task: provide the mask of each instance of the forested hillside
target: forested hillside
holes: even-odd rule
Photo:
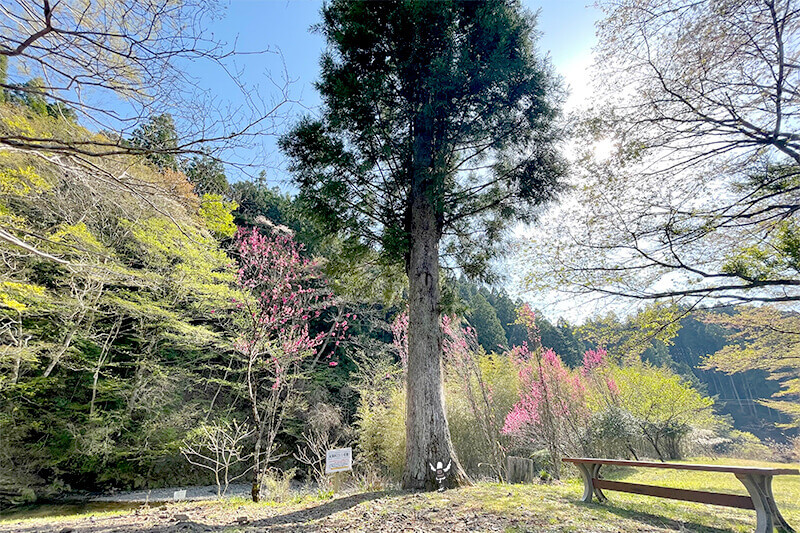
[[[0,214],[3,226],[16,240],[0,244],[4,268],[0,274],[0,335],[3,372],[0,382],[2,413],[0,420],[3,492],[14,492],[26,487],[49,490],[148,486],[201,479],[180,454],[181,441],[201,424],[219,417],[244,420],[240,369],[231,358],[239,331],[229,315],[243,299],[230,244],[235,233],[234,215],[268,227],[283,223],[294,225],[287,199],[262,185],[239,183],[232,192],[222,176],[224,195],[194,192],[203,188],[170,165],[130,156],[87,158],[74,167],[56,153],[44,158],[4,149],[0,154]],[[0,127],[4,132],[90,138],[97,136],[44,106],[18,99],[0,106]],[[336,397],[349,394],[342,388],[350,368],[347,360],[337,358],[338,366],[327,365],[303,388],[316,391],[316,401],[328,401],[328,386]],[[287,442],[298,435],[299,421],[287,425]],[[200,180],[207,176],[190,170],[186,173]],[[230,197],[242,198],[242,210]],[[338,350],[328,347],[328,358]]]
[[[1,205],[4,227],[13,227],[21,246],[3,243],[2,304],[3,378],[2,426],[4,477],[21,486],[47,484],[85,486],[109,483],[140,485],[157,471],[162,479],[178,469],[177,438],[206,414],[216,368],[224,363],[219,354],[229,349],[230,342],[213,314],[230,306],[235,273],[230,260],[216,240],[233,236],[232,205],[217,196],[197,197],[184,174],[127,157],[87,158],[86,166],[63,166],[55,153],[49,160],[11,151],[3,151]],[[90,138],[95,135],[68,120],[42,112],[34,106],[3,104],[1,128],[31,134]],[[36,254],[25,247],[27,242],[36,247]],[[126,187],[107,178],[117,176]]]
[[[346,337],[325,347],[322,363],[302,368],[307,377],[299,383],[275,442],[280,465],[312,468],[291,456],[303,446],[303,427],[316,416],[332,442],[356,441],[379,464],[386,462],[390,472],[398,472],[382,442],[401,428],[376,435],[374,399],[399,395],[395,382],[371,383],[382,367],[389,374],[401,355],[393,344],[389,325],[401,308],[377,293],[354,296],[369,280],[369,272],[347,272],[335,258],[342,245],[323,235],[293,198],[268,187],[263,180],[228,183],[220,166],[195,158],[185,162],[156,160],[127,156],[86,158],[84,165],[71,167],[54,155],[44,159],[5,149],[2,156],[1,222],[19,242],[4,241],[2,284],[2,409],[3,491],[7,494],[54,493],[67,489],[150,486],[207,481],[207,472],[188,463],[180,451],[201,428],[221,421],[245,423],[250,417],[239,343],[241,334],[235,314],[247,299],[237,273],[236,227],[259,227],[265,232],[289,232],[305,245],[304,257],[333,257],[323,263],[336,294],[320,316],[309,323],[312,330],[323,331],[335,316],[349,325]],[[733,415],[734,427],[767,438],[786,439],[776,426],[790,419],[758,403],[779,390],[761,369],[730,375],[703,367],[705,358],[728,344],[727,330],[689,315],[668,337],[631,337],[637,327],[636,316],[626,321],[609,316],[575,326],[562,319],[554,324],[538,313],[535,318],[542,346],[553,349],[568,367],[580,368],[587,350],[605,347],[619,363],[634,357],[680,374],[715,400],[716,413]],[[503,289],[490,289],[461,278],[446,281],[450,312],[463,316],[475,332],[475,347],[485,354],[501,354],[525,347],[531,338],[516,313],[522,302],[512,300]],[[95,135],[45,105],[12,98],[1,106],[3,131],[90,138]],[[471,416],[453,404],[451,416],[457,446],[466,450]],[[484,359],[483,372],[506,380],[515,370]],[[383,413],[387,429],[402,423],[401,412]],[[464,463],[473,470],[481,458],[464,451]],[[504,401],[510,410],[516,393],[512,387]],[[451,399],[460,402],[456,374]]]

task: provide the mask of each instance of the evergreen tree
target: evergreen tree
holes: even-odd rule
[[[47,103],[44,94],[44,81],[40,78],[33,78],[20,86],[15,92],[15,100],[22,103],[35,113],[41,115],[48,115]]]
[[[189,180],[194,186],[196,192],[200,197],[204,194],[228,195],[230,188],[225,173],[224,166],[220,160],[213,158],[206,154],[193,157],[186,167],[185,173]]]
[[[584,352],[589,348],[576,333],[575,329],[565,318],[560,317],[556,323],[556,327],[559,331],[565,343],[564,352],[564,360],[572,366],[579,366],[582,362]]]
[[[230,184],[230,193],[232,197],[238,204],[238,208],[235,214],[235,223],[239,226],[267,226],[271,225],[284,226],[294,232],[296,240],[304,245],[307,252],[313,255],[322,255],[330,260],[326,252],[321,249],[322,242],[326,237],[321,229],[315,224],[313,219],[305,215],[298,199],[280,191],[278,187],[270,187],[266,184],[266,174],[262,171],[261,175],[254,180],[243,180]]]
[[[151,116],[146,123],[138,127],[133,133],[129,143],[133,148],[141,150],[145,157],[159,169],[177,170],[177,160],[176,155],[178,151],[177,142],[177,133],[174,121],[171,115],[167,113]]]
[[[481,292],[477,292],[470,303],[471,310],[469,314],[469,319],[470,323],[476,330],[478,343],[488,352],[499,352],[508,345],[505,333],[493,307]]]
[[[514,302],[508,295],[505,290],[500,290],[496,296],[495,310],[498,318],[501,324],[504,329],[510,346],[520,346],[527,340],[527,333],[524,326],[516,323],[517,314],[516,310],[520,307],[521,302]]]
[[[405,488],[435,487],[428,462],[453,459],[452,481],[466,480],[451,442],[445,414],[441,371],[440,290],[440,250],[469,276],[489,276],[491,260],[508,249],[503,239],[507,222],[532,221],[535,206],[554,196],[565,167],[556,150],[557,83],[546,61],[536,57],[534,20],[523,12],[518,0],[480,2],[459,0],[370,2],[362,0],[334,0],[324,7],[321,29],[328,42],[318,88],[324,102],[321,119],[304,119],[280,144],[289,157],[301,198],[328,230],[381,252],[384,263],[403,263],[409,279],[409,305]]]

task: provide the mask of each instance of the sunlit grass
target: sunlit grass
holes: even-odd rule
[[[515,486],[503,496],[503,485],[488,485],[475,487],[485,509],[505,513],[512,513],[534,509],[544,515],[565,525],[576,520],[587,525],[614,525],[617,531],[638,531],[636,524],[646,523],[667,528],[679,528],[683,524],[691,524],[691,530],[751,532],[755,525],[755,512],[745,510],[610,491],[606,491],[609,502],[586,504],[580,501],[582,493],[582,481],[574,477],[563,482],[550,485]],[[602,473],[603,477],[630,482],[678,488],[747,495],[743,485],[731,474],[647,468],[615,468]],[[795,527],[800,526],[800,476],[776,476],[773,483],[774,496],[783,516]],[[696,458],[686,462],[696,463],[772,467],[798,466],[746,460]],[[512,491],[512,498],[506,495]]]

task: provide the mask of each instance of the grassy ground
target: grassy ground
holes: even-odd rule
[[[621,533],[678,531],[716,533],[753,531],[755,524],[755,512],[611,492],[607,493],[611,501],[603,504],[579,502],[582,486],[578,479],[570,479],[564,482],[541,485],[508,485],[483,483],[443,493],[405,493],[397,491],[368,492],[324,500],[303,499],[281,504],[254,504],[244,501],[179,503],[156,507],[99,512],[90,510],[86,514],[30,518],[12,517],[0,518],[0,531],[99,533],[115,531],[134,531],[150,533],[182,532],[329,531],[418,531],[423,532],[448,531],[553,532],[616,532]],[[654,469],[618,469],[604,473],[606,478],[683,488],[747,494],[733,475]],[[775,479],[774,490],[779,507],[789,523],[800,530],[800,476],[783,476]],[[769,463],[724,459],[716,463],[773,466]],[[697,462],[716,462],[711,460],[693,460]]]

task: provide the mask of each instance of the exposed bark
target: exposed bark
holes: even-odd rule
[[[449,482],[459,484],[466,481],[466,476],[458,460],[450,438],[449,428],[445,413],[444,394],[442,380],[442,335],[440,325],[440,308],[438,237],[433,207],[427,198],[416,198],[412,210],[412,244],[409,261],[409,307],[406,436],[406,466],[402,486],[407,489],[436,489],[436,481],[428,464],[453,462]]]
[[[11,376],[11,384],[17,384],[20,376],[22,357],[23,352],[27,349],[28,343],[32,337],[31,335],[25,335],[22,326],[22,314],[18,310],[18,320],[6,324],[3,329],[0,329],[0,333],[6,334],[10,340],[11,351],[13,354],[13,364]],[[3,355],[8,352],[5,349]]]
[[[410,214],[410,230],[411,244],[407,267],[409,282],[409,310],[406,425],[406,466],[402,484],[405,489],[434,489],[438,486],[429,464],[453,462],[447,483],[458,485],[470,482],[459,462],[451,440],[445,409],[442,376],[442,333],[440,323],[439,250],[441,230],[434,203],[435,179],[429,175],[432,164],[430,136],[418,129],[414,150],[414,173]]]
[[[77,302],[78,307],[68,319],[71,324],[70,328],[65,337],[60,348],[51,356],[51,360],[48,366],[43,373],[43,378],[48,378],[62,358],[72,345],[72,341],[80,329],[88,330],[94,319],[94,313],[104,289],[104,281],[93,282],[89,281],[81,290],[73,286],[72,292]]]
[[[258,503],[260,500],[261,483],[263,478],[262,467],[260,460],[264,429],[263,424],[259,423],[255,441],[253,460],[253,476],[251,488],[251,497],[253,502]],[[255,408],[254,412],[258,410]]]
[[[68,332],[59,350],[52,356],[49,364],[43,374],[43,378],[48,378],[60,360],[70,347],[75,334],[79,328],[80,322],[82,319],[82,314],[78,321],[71,328]]]

